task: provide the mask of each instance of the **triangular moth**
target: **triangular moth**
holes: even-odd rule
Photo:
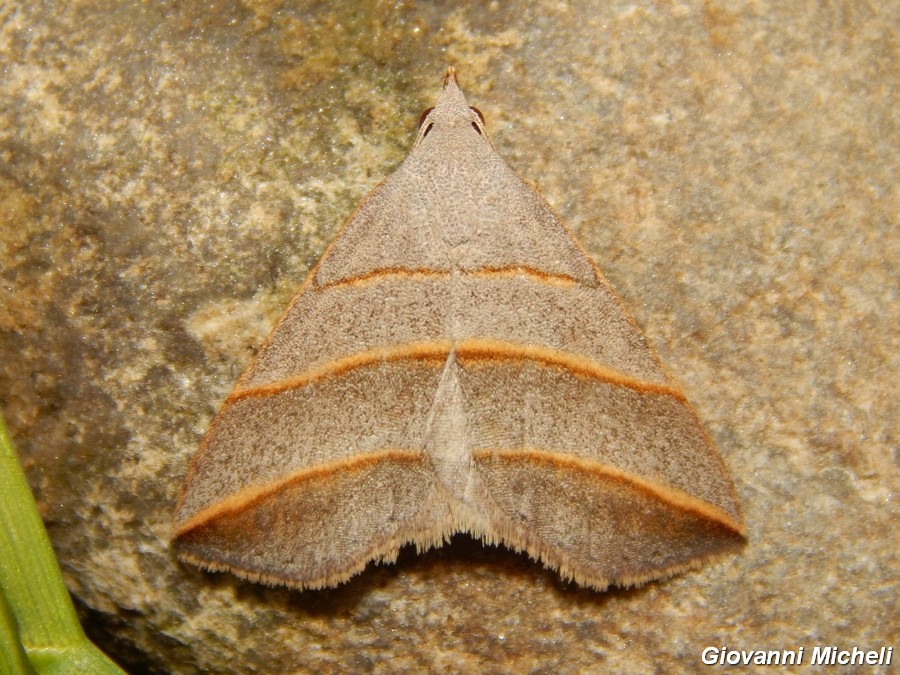
[[[180,558],[212,570],[226,570],[252,580],[301,588],[331,587],[362,571],[370,560],[394,561],[401,546],[412,541],[421,550],[441,545],[456,531],[523,551],[578,583],[595,588],[641,583],[677,573],[741,548],[745,534],[736,493],[717,450],[695,414],[601,274],[540,195],[511,171],[489,142],[480,113],[467,104],[451,68],[435,107],[425,113],[412,151],[396,172],[371,192],[335,238],[219,412],[190,467],[177,504],[174,545]]]

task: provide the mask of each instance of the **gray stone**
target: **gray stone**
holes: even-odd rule
[[[6,3],[0,15],[0,401],[71,591],[91,636],[120,663],[134,671],[179,672],[481,670],[537,672],[695,670],[703,648],[898,647],[897,462],[898,303],[897,6],[891,3],[800,4],[639,3],[493,3],[468,7],[248,3]],[[406,155],[420,111],[432,103],[446,65],[456,65],[467,98],[485,114],[495,146],[519,174],[537,184],[617,288],[717,441],[743,501],[751,541],[743,556],[640,589],[598,593],[573,587],[524,557],[459,536],[440,551],[403,553],[397,565],[372,567],[339,589],[303,593],[261,587],[177,564],[168,546],[174,501],[184,473],[211,416],[342,221],[364,195]]]

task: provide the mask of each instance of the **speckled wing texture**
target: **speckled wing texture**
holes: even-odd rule
[[[610,584],[633,585],[679,573],[741,548],[745,535],[737,495],[717,450],[684,397],[600,273],[540,195],[513,173],[489,143],[480,114],[467,104],[451,68],[435,107],[424,116],[413,150],[402,166],[367,197],[336,237],[219,412],[190,467],[177,504],[174,545],[180,558],[211,570],[227,570],[247,579],[299,588],[335,586],[362,571],[369,561],[394,561],[401,546],[413,542],[419,550],[441,545],[456,531],[525,552],[579,584],[603,590]]]

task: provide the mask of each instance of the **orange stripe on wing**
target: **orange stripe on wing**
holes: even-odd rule
[[[452,342],[448,340],[405,343],[399,346],[381,347],[360,352],[324,363],[299,375],[265,385],[245,388],[232,392],[226,400],[225,405],[248,397],[263,397],[302,387],[321,379],[340,375],[355,369],[371,365],[408,360],[421,361],[432,361],[441,366],[452,349]]]
[[[390,267],[376,269],[361,275],[345,278],[317,286],[316,291],[345,286],[362,286],[387,280],[400,279],[436,279],[449,278],[455,273],[448,270],[437,270],[429,268],[413,268]],[[581,283],[573,277],[568,275],[545,272],[529,266],[507,266],[503,267],[488,267],[471,270],[460,270],[456,273],[463,277],[487,279],[516,277],[523,276],[539,283],[567,287]]]
[[[676,388],[668,384],[661,384],[633,378],[577,354],[539,346],[518,344],[486,339],[471,339],[456,343],[456,356],[459,361],[533,361],[552,367],[558,367],[577,376],[598,380],[612,385],[623,386],[643,393],[656,393],[671,396],[681,401],[685,400],[684,395]]]
[[[190,531],[208,524],[222,517],[238,514],[251,508],[256,504],[285,489],[303,482],[313,480],[326,480],[340,472],[365,470],[375,464],[386,461],[399,462],[427,462],[424,452],[398,449],[387,449],[351,456],[322,464],[296,470],[281,478],[262,484],[248,486],[203,509],[177,525],[174,534],[176,538]]]
[[[249,397],[264,397],[300,388],[321,379],[338,376],[361,367],[401,361],[427,361],[440,368],[454,349],[457,360],[464,365],[468,362],[474,365],[492,361],[519,362],[535,362],[545,366],[559,368],[579,377],[594,379],[615,386],[627,387],[638,392],[670,396],[680,401],[685,401],[684,395],[672,385],[649,382],[633,378],[579,355],[543,347],[483,339],[470,339],[454,343],[449,340],[412,342],[396,346],[376,348],[324,363],[299,375],[265,385],[236,390],[225,400],[227,404]]]
[[[498,450],[484,449],[473,450],[472,455],[476,462],[494,457],[509,462],[530,462],[543,464],[614,480],[652,497],[675,509],[692,514],[725,527],[741,537],[746,539],[746,529],[739,521],[720,507],[662,483],[647,479],[610,465],[588,460],[578,457],[532,448]]]

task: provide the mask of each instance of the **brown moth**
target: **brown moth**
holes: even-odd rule
[[[191,465],[178,499],[174,544],[180,558],[210,570],[226,570],[250,580],[301,588],[334,586],[362,571],[369,561],[395,561],[400,547],[413,542],[419,551],[442,545],[456,531],[523,551],[581,585],[604,590],[609,584],[634,585],[697,567],[743,546],[745,532],[737,496],[721,457],[694,412],[604,278],[541,196],[513,173],[491,146],[480,112],[468,105],[450,68],[435,106],[424,114],[412,151],[396,172],[371,192],[337,235],[218,413]]]

